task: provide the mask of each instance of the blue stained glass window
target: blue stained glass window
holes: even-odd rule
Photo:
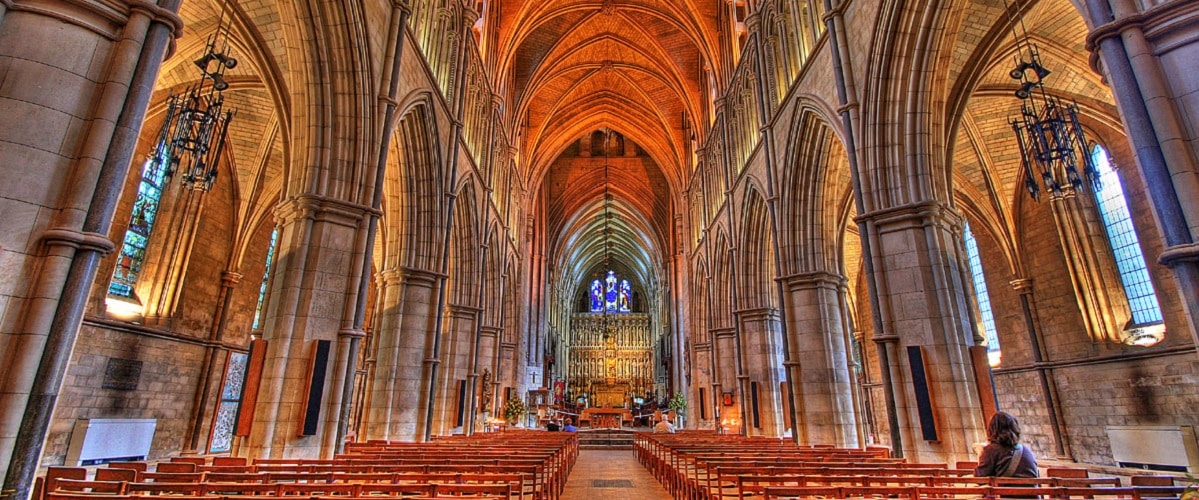
[[[616,311],[618,302],[618,291],[617,286],[618,280],[614,272],[615,271],[608,271],[605,281],[605,289],[604,293],[605,303],[605,309],[608,311]]]
[[[1109,162],[1107,152],[1100,146],[1096,145],[1092,151],[1092,157],[1100,173],[1102,188],[1095,192],[1096,200],[1115,259],[1121,281],[1132,312],[1133,324],[1142,325],[1162,322],[1162,317],[1158,301],[1141,250],[1139,242],[1131,221],[1130,213],[1119,178]]]
[[[630,283],[626,280],[619,280],[614,271],[608,271],[604,280],[592,280],[590,288],[590,312],[594,313],[613,312],[619,312],[626,313],[630,311],[632,293]]]
[[[590,296],[591,298],[590,311],[594,313],[602,312],[604,303],[603,298],[603,286],[598,279],[592,281]]]
[[[108,294],[121,297],[134,298],[134,289],[146,255],[146,251],[153,228],[166,180],[165,171],[161,166],[163,162],[150,159],[145,163],[128,229],[125,234],[109,288]]]
[[[998,365],[1001,359],[1001,352],[996,328],[982,265],[977,246],[977,242],[973,235],[968,223],[964,226],[964,243],[975,292],[975,296],[982,324],[987,345],[987,351],[989,362],[992,366]]]
[[[260,322],[261,318],[270,276],[272,268],[278,233],[278,228],[275,228],[272,232],[268,249],[264,273],[262,278],[253,321],[252,325],[252,329],[257,330],[260,326]]]

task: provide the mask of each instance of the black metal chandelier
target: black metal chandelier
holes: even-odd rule
[[[193,62],[202,72],[200,81],[192,85],[182,94],[171,94],[168,98],[168,107],[152,160],[157,168],[166,168],[165,175],[168,179],[178,173],[185,188],[209,191],[215,182],[228,127],[236,111],[225,109],[223,93],[229,86],[224,76],[226,70],[236,67],[238,61],[229,55],[228,42],[221,36],[223,19],[216,31],[207,41],[204,55]]]
[[[1021,37],[1014,21],[1013,30],[1017,43],[1016,65],[1008,75],[1021,83],[1014,94],[1023,101],[1019,117],[1009,120],[1018,142],[1026,186],[1032,198],[1039,201],[1042,186],[1056,196],[1062,195],[1067,186],[1073,190],[1082,189],[1087,182],[1097,191],[1100,187],[1099,173],[1088,150],[1088,142],[1079,120],[1077,103],[1066,104],[1045,90],[1043,79],[1051,73],[1042,63],[1037,46],[1030,42],[1025,31]]]

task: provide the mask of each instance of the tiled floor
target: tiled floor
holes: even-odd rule
[[[562,500],[640,500],[671,499],[670,495],[653,477],[649,472],[638,463],[631,450],[581,450],[577,461],[568,479]]]

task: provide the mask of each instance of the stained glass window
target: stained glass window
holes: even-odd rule
[[[249,357],[247,353],[230,352],[224,382],[213,425],[209,449],[209,453],[220,453],[230,451],[246,373],[247,363]]]
[[[275,228],[272,232],[268,249],[264,273],[260,284],[260,288],[254,316],[252,326],[253,331],[259,329],[270,275],[272,268],[278,233],[278,228]]]
[[[987,345],[988,362],[992,366],[997,366],[1001,360],[1001,352],[996,328],[982,265],[978,250],[977,243],[968,224],[964,228],[964,242],[969,266],[973,280],[976,301],[982,324]]]
[[[1101,146],[1096,145],[1092,152],[1092,157],[1100,173],[1102,188],[1095,192],[1096,200],[1115,259],[1121,281],[1132,312],[1133,324],[1144,325],[1162,322],[1162,317],[1157,298],[1147,270],[1138,239],[1132,224],[1130,214],[1119,177],[1111,167],[1107,153]]]
[[[602,312],[604,303],[603,298],[603,286],[598,279],[592,281],[590,294],[591,300],[590,311],[594,313]]]
[[[631,286],[628,280],[619,280],[614,271],[608,271],[604,280],[593,280],[590,287],[590,312],[594,313],[611,312],[630,312],[631,299],[632,295]]]
[[[145,163],[128,229],[125,234],[109,288],[109,294],[121,297],[134,298],[134,289],[145,258],[150,236],[153,228],[166,180],[165,169],[161,168],[164,162],[151,159]],[[166,148],[161,148],[165,155]]]

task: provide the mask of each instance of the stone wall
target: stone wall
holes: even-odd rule
[[[73,427],[77,419],[102,418],[157,419],[157,426],[149,458],[154,459],[174,455],[186,447],[185,441],[192,415],[195,394],[205,347],[194,342],[169,338],[158,333],[127,327],[116,328],[88,321],[83,325],[65,380],[44,451],[43,465],[61,465],[64,461]],[[124,376],[113,372],[106,376],[106,371],[120,371],[120,365],[127,367]],[[218,379],[213,383],[219,386],[219,370],[224,360],[216,366]]]

